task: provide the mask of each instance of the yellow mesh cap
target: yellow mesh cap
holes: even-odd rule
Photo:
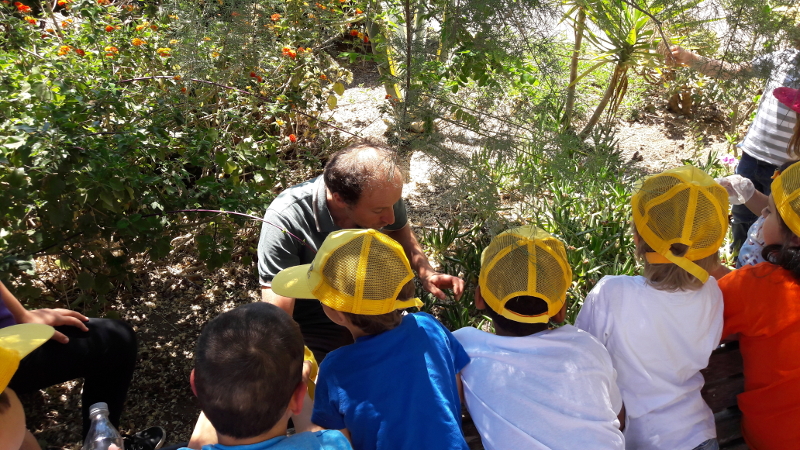
[[[727,191],[704,172],[692,166],[683,166],[646,178],[639,189],[632,197],[633,219],[639,236],[659,255],[663,256],[667,261],[659,261],[648,257],[649,262],[671,262],[682,268],[703,282],[707,281],[709,275],[705,270],[693,262],[712,255],[717,252],[722,243],[728,227],[727,215],[729,206]],[[690,247],[683,257],[675,256],[670,249],[671,245],[677,243]]]
[[[328,234],[311,264],[292,267],[279,272],[273,280],[271,288],[276,294],[293,298],[315,298],[330,308],[343,312],[365,315],[380,315],[399,309],[423,306],[418,298],[400,301],[397,297],[404,285],[413,279],[414,275],[403,249],[398,242],[380,232],[370,229],[342,230]]]
[[[796,163],[790,166],[777,176],[772,183],[772,194],[776,207],[781,218],[795,235],[800,236],[800,164]]]
[[[479,281],[482,296],[488,305],[497,313],[513,321],[525,323],[546,323],[560,311],[565,302],[567,290],[572,280],[572,272],[567,262],[564,246],[561,242],[546,232],[536,227],[528,226],[508,230],[496,236],[482,254]],[[531,296],[540,298],[548,304],[548,312],[534,316],[524,315],[505,309],[506,301],[519,296]]]
[[[50,339],[55,331],[53,327],[41,324],[19,324],[0,329],[0,393],[4,390],[17,370],[20,360]]]

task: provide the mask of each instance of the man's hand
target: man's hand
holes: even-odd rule
[[[681,47],[676,45],[668,46],[662,42],[657,50],[665,56],[665,63],[669,66],[677,66],[681,65],[688,66],[697,57],[694,53]]]
[[[75,311],[58,308],[56,309],[41,309],[26,311],[19,321],[19,323],[34,323],[43,324],[55,327],[64,325],[73,326],[80,329],[85,332],[89,330],[84,322],[88,322],[89,318]],[[69,343],[69,337],[56,330],[52,338],[58,342],[64,344]]]
[[[420,274],[420,280],[424,289],[432,294],[436,297],[442,300],[446,299],[446,294],[442,291],[445,289],[451,289],[453,292],[456,300],[460,299],[464,290],[464,281],[458,277],[438,272],[430,272],[430,274],[424,277]]]

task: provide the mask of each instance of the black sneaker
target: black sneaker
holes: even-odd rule
[[[128,435],[124,436],[125,450],[156,450],[162,447],[165,441],[166,433],[164,429],[158,426],[154,426],[142,431],[136,433],[132,435]]]

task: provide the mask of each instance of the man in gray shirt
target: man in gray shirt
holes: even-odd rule
[[[367,142],[353,145],[334,154],[326,165],[323,175],[287,189],[274,200],[265,214],[258,249],[258,266],[263,300],[277,305],[293,316],[300,326],[306,343],[320,363],[328,352],[353,341],[347,329],[333,323],[323,312],[319,301],[311,299],[295,299],[280,296],[271,291],[270,285],[273,278],[280,270],[297,265],[311,263],[317,250],[330,232],[346,228],[372,228],[382,230],[401,244],[423,287],[439,298],[445,299],[444,289],[451,289],[457,298],[463,293],[464,283],[460,278],[434,271],[409,225],[402,197],[402,174],[396,163],[396,153],[380,144]]]

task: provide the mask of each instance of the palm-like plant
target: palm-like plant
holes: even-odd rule
[[[572,81],[571,87],[583,77],[604,65],[611,63],[614,67],[609,83],[593,114],[579,135],[584,138],[589,135],[608,106],[611,115],[616,112],[627,91],[629,70],[636,67],[658,67],[662,65],[663,58],[655,49],[664,36],[660,26],[679,17],[698,4],[700,0],[679,1],[667,3],[661,0],[569,0],[573,7],[567,17],[579,16],[576,12],[583,11],[591,25],[584,28],[584,38],[594,46],[598,52],[593,59],[596,63]],[[575,19],[576,27],[583,26]]]

